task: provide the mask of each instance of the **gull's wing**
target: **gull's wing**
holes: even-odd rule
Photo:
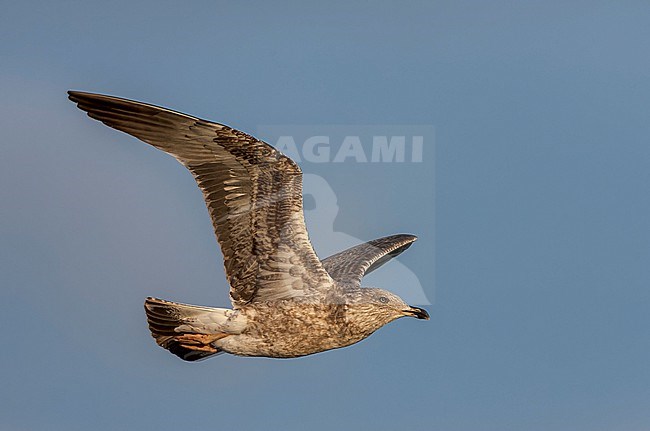
[[[358,286],[365,275],[373,271],[394,257],[406,250],[417,238],[416,236],[404,234],[398,234],[377,239],[358,245],[324,259],[321,263],[325,269],[335,281],[346,283],[351,283]]]
[[[333,283],[316,255],[308,239],[302,208],[302,174],[300,168],[290,159],[269,145],[230,127],[151,105],[110,96],[70,91],[68,97],[91,117],[111,127],[129,134],[173,156],[192,173],[205,199],[224,258],[225,272],[231,287],[230,294],[234,306],[239,307],[250,302],[265,301],[294,297],[321,298],[318,287]]]

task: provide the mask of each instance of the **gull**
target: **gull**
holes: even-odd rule
[[[190,305],[149,297],[144,305],[150,331],[157,344],[186,361],[196,361],[223,353],[245,356],[280,358],[294,358],[352,345],[364,339],[389,322],[406,316],[429,320],[429,315],[424,309],[406,304],[400,297],[386,290],[361,286],[362,278],[408,248],[418,237],[406,234],[392,235],[358,245],[322,260],[318,258],[309,240],[302,209],[302,171],[296,163],[268,144],[233,128],[153,105],[111,96],[69,90],[69,99],[89,116],[171,155],[190,171],[202,192],[223,257],[232,309]]]

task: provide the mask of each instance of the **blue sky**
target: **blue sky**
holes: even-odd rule
[[[0,300],[4,345],[0,353],[0,430],[194,430],[223,427],[241,430],[419,429],[462,430],[638,430],[650,428],[650,198],[649,54],[650,6],[641,1],[508,2],[372,2],[271,3],[26,1],[5,3],[0,20]],[[147,295],[216,306],[229,304],[220,256],[200,194],[189,174],[174,159],[85,117],[65,97],[68,89],[102,92],[158,104],[224,123],[258,135],[271,127],[356,128],[363,126],[432,126],[436,139],[427,139],[422,163],[304,163],[303,169],[328,181],[339,209],[332,227],[327,205],[316,205],[308,220],[317,251],[335,249],[336,241],[366,240],[400,231],[418,234],[420,239],[398,262],[416,275],[430,301],[431,321],[398,320],[356,346],[296,360],[251,359],[223,356],[197,364],[184,363],[156,346],[146,328],[142,304]],[[390,283],[391,266],[373,273],[373,281]]]

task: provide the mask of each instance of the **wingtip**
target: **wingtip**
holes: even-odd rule
[[[88,93],[87,93],[75,90],[69,90],[67,91],[68,99],[75,103],[79,103],[83,95],[90,94]]]
[[[408,240],[411,242],[413,242],[417,240],[418,238],[416,235],[404,233],[402,234],[397,234],[396,237],[401,237],[406,240]]]
[[[90,100],[97,99],[95,100],[104,99],[120,99],[115,97],[102,94],[82,91],[74,90],[68,90],[67,93],[69,99],[78,102],[84,100]]]

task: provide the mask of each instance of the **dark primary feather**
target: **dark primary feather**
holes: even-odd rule
[[[230,294],[234,307],[240,307],[250,302],[296,297],[319,297],[324,294],[317,287],[331,284],[331,280],[315,253],[308,239],[302,209],[302,174],[300,168],[291,160],[269,145],[249,135],[224,125],[204,120],[163,108],[134,101],[103,95],[71,91],[68,97],[91,117],[111,127],[129,134],[173,156],[191,172],[203,193],[224,258],[225,271],[231,287]]]
[[[361,244],[338,253],[322,260],[323,266],[333,279],[340,282],[349,283],[360,285],[362,278],[405,250],[409,248],[413,242],[417,240],[416,236],[404,234],[398,234],[377,239]]]

